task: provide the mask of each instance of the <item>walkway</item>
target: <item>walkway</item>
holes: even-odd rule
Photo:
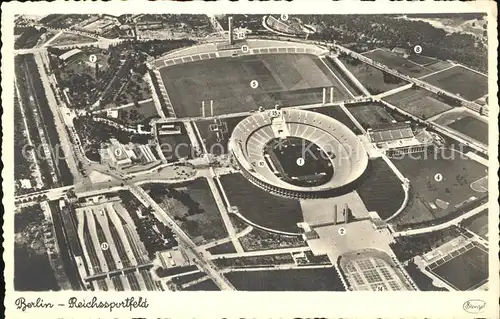
[[[404,231],[400,231],[393,233],[393,237],[405,236],[409,236],[426,233],[440,230],[449,227],[453,225],[458,225],[460,222],[477,214],[488,208],[489,204],[490,203],[486,203],[456,218],[444,223],[432,226],[421,228],[408,230]]]

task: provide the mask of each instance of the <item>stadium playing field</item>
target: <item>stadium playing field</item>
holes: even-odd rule
[[[426,90],[411,88],[386,97],[383,100],[409,113],[422,119],[426,119],[449,110],[454,107],[440,100],[438,96],[435,94]]]
[[[303,222],[302,210],[298,200],[283,198],[272,194],[254,185],[240,174],[221,175],[221,180],[224,190],[227,195],[230,205],[238,207],[240,213],[245,217],[258,225],[272,229],[288,232],[297,233],[301,230],[297,227],[297,223]]]
[[[265,108],[271,108],[278,104],[285,106],[316,103],[322,102],[322,87],[334,87],[334,100],[341,100],[349,96],[347,92],[320,58],[313,55],[303,54],[268,54],[237,57],[218,58],[165,67],[160,70],[162,79],[178,117],[200,116],[202,100],[206,102],[206,114],[209,114],[209,101],[214,100],[214,114],[218,115],[253,110],[261,106]],[[252,81],[259,84],[256,88],[251,86]]]
[[[396,54],[386,50],[380,49],[376,49],[378,50],[371,51],[364,54],[367,57],[385,65],[390,68],[395,69],[404,74],[414,77],[421,77],[432,72],[431,70],[421,66],[405,58],[401,55]]]
[[[489,276],[488,269],[488,253],[476,245],[465,252],[455,257],[453,252],[451,255],[452,258],[439,265],[429,269],[432,273],[456,289],[460,291],[472,290],[481,286],[487,281]],[[448,256],[450,255],[444,257],[445,261]]]
[[[410,213],[415,214],[429,214],[429,212],[436,218],[442,218],[464,205],[471,197],[480,198],[485,194],[471,189],[471,184],[487,175],[487,168],[479,163],[467,157],[460,152],[447,149],[435,149],[419,154],[415,154],[392,159],[392,161],[402,174],[410,180],[411,189],[412,195],[420,199],[424,205],[428,207],[428,211],[416,210],[410,212],[406,211],[402,214]]]
[[[425,81],[446,91],[453,93],[458,94],[466,100],[473,101],[487,94],[488,92],[488,80],[487,76],[481,74],[460,66],[456,66],[441,72],[425,77],[424,81]]]
[[[278,177],[282,180],[290,184],[302,187],[312,187],[322,185],[330,180],[333,176],[334,171],[330,157],[334,154],[327,154],[317,145],[305,139],[296,137],[289,137],[285,139],[274,138],[264,146],[264,154],[278,173]]]

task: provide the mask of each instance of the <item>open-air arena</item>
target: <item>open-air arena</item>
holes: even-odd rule
[[[349,93],[342,83],[333,73],[322,55],[328,52],[320,47],[292,42],[247,40],[246,42],[236,45],[234,49],[218,51],[215,44],[206,44],[178,51],[154,63],[154,67],[158,69],[163,83],[171,101],[177,117],[194,117],[202,115],[202,103],[206,103],[206,114],[209,115],[209,102],[213,99],[213,114],[217,115],[255,110],[260,107],[272,108],[277,104],[290,106],[321,103],[323,88],[333,88],[334,100],[339,101],[349,97]]]
[[[349,185],[355,182],[364,172],[368,164],[368,157],[357,137],[343,124],[324,115],[308,111],[292,109],[280,110],[275,109],[256,113],[239,123],[233,132],[229,147],[235,156],[243,174],[251,181],[262,188],[282,196],[304,198],[329,197],[349,191]],[[290,149],[288,156],[278,157],[275,148],[269,152],[265,151],[267,145],[276,140],[278,149]],[[296,144],[284,143],[291,138],[295,139]]]

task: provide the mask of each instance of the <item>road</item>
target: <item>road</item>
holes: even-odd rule
[[[404,236],[408,236],[426,233],[440,230],[449,227],[453,225],[458,225],[462,221],[475,215],[483,211],[488,208],[489,204],[490,203],[486,203],[456,218],[447,222],[441,224],[423,228],[413,229],[405,231],[401,231],[393,233],[394,237]]]
[[[75,157],[71,139],[69,138],[65,124],[62,120],[62,116],[59,108],[59,104],[56,100],[56,98],[50,84],[49,75],[44,71],[50,67],[49,59],[46,50],[40,50],[34,55],[42,83],[49,107],[53,115],[55,126],[57,131],[60,144],[59,146],[63,149],[66,161],[71,172],[77,183],[82,177],[78,169],[78,159]]]
[[[281,254],[288,253],[298,253],[306,251],[310,251],[310,249],[307,245],[302,247],[284,248],[271,249],[267,250],[262,250],[246,252],[242,252],[222,254],[213,255],[212,259],[230,258],[245,257],[250,257],[261,256]]]
[[[191,253],[193,258],[200,268],[223,290],[235,290],[232,284],[221,274],[216,266],[209,260],[201,258],[196,246],[186,233],[182,230],[160,205],[155,202],[141,187],[136,186],[132,186],[131,191],[136,197],[141,198],[153,208],[153,213],[158,220],[166,225],[168,225],[177,237],[179,242],[187,252]]]

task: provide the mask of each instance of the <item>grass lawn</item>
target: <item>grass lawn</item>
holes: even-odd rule
[[[486,240],[488,240],[488,211],[487,209],[472,217],[465,220],[461,223],[461,226],[466,228],[472,232],[480,236]]]
[[[403,110],[422,119],[426,119],[449,110],[453,108],[453,106],[441,101],[437,95],[428,91],[421,89],[415,89],[411,88],[386,97],[383,100],[398,107]]]
[[[420,197],[418,193],[410,189],[409,200],[403,212],[402,212],[390,222],[396,225],[411,225],[433,220],[436,218],[431,211],[431,208],[426,204],[425,200]]]
[[[203,281],[202,282],[192,285],[183,289],[186,291],[220,291],[220,288],[216,285],[212,279],[207,279]]]
[[[322,61],[316,56],[304,54],[268,54],[238,57],[218,58],[165,67],[160,70],[162,79],[178,117],[201,116],[201,104],[204,100],[207,106],[210,100],[214,100],[214,114],[218,115],[253,110],[259,107],[272,108],[277,104],[288,105],[299,105],[305,103],[317,103],[321,101],[322,87],[336,87],[336,98],[340,100],[348,96],[342,86],[334,77]],[[253,88],[249,85],[255,79],[258,83],[258,88]]]
[[[423,76],[432,72],[432,71],[417,64],[410,61],[402,56],[382,49],[379,49],[363,54],[367,57],[385,65],[390,68],[395,69],[404,74],[414,77],[419,77]]]
[[[371,94],[377,94],[388,91],[401,86],[402,86],[408,83],[400,79],[388,77],[386,74],[384,77],[384,72],[380,70],[362,62],[358,60],[352,60],[341,57],[338,57],[347,68],[363,85]]]
[[[413,54],[409,56],[408,59],[409,60],[423,66],[437,62],[439,60],[437,60],[433,58],[417,54]]]
[[[321,107],[309,109],[311,111],[312,111],[326,115],[339,121],[345,125],[350,129],[357,135],[361,134],[360,130],[349,117],[344,111],[343,109],[338,106],[329,106],[325,107]]]
[[[395,121],[394,117],[381,105],[377,104],[358,104],[356,105],[351,105],[347,106],[348,110],[365,129],[372,127],[376,127],[378,125],[388,123]]]
[[[465,201],[469,200],[472,196],[479,198],[483,197],[485,193],[479,193],[471,189],[470,184],[478,180],[487,175],[487,169],[486,167],[456,151],[448,149],[439,149],[437,150],[429,150],[425,153],[417,154],[392,159],[392,161],[404,176],[410,180],[412,196],[420,198],[424,206],[428,207],[428,211],[420,210],[412,210],[411,214],[427,214],[430,212],[436,218],[441,218],[446,216],[463,205]],[[410,213],[407,208],[402,215]],[[439,173],[442,178],[435,176]]]
[[[417,265],[410,261],[406,267],[405,265],[405,269],[416,284],[421,291],[448,291],[447,289],[439,287],[434,286],[433,283],[433,279],[432,279],[425,274],[419,269]]]
[[[466,115],[465,117],[461,118],[450,124],[447,126],[474,139],[488,146],[488,123],[480,120],[475,117],[470,115]]]
[[[363,183],[357,190],[357,191],[368,211],[376,211],[382,219],[386,219],[395,213],[401,206],[404,200],[404,193],[401,182],[384,160],[381,158],[376,158],[378,159],[371,160]]]
[[[460,291],[472,290],[482,285],[487,281],[489,276],[488,267],[488,253],[477,247],[473,247],[473,248],[460,255],[457,256],[431,270],[432,272],[450,285]]]
[[[153,198],[157,199],[161,198],[161,203],[173,216],[176,221],[188,234],[191,238],[202,237],[205,242],[221,239],[227,237],[227,232],[212,194],[207,182],[203,177],[192,181],[180,184],[169,185],[177,191],[168,194],[163,186],[153,185],[154,191],[151,192]]]
[[[63,33],[55,39],[50,44],[50,46],[69,45],[80,43],[86,43],[94,42],[98,41],[94,38],[78,34],[68,33]]]
[[[261,250],[276,249],[296,247],[302,247],[307,245],[301,236],[287,236],[278,234],[270,233],[260,229],[254,228],[249,234],[239,238],[240,243],[245,251],[252,251]]]
[[[236,253],[235,247],[231,241],[228,241],[228,242],[214,246],[208,249],[208,253],[209,251],[212,255],[221,254]]]
[[[134,105],[124,108],[120,108],[118,111],[118,118],[126,125],[130,126],[134,126],[138,124],[149,124],[150,121],[155,118],[159,118],[156,108],[153,101],[147,101],[143,103],[138,102],[139,107]]]
[[[431,232],[408,236],[404,236],[396,237],[394,242],[390,244],[390,246],[400,262],[405,262],[410,260],[417,256],[420,256],[425,254],[457,237],[461,236],[460,230],[455,226],[449,226],[451,227]]]
[[[240,213],[251,221],[261,226],[288,232],[298,233],[301,230],[297,227],[297,223],[303,222],[302,210],[298,200],[279,197],[269,193],[254,185],[241,174],[229,174],[220,177],[225,192],[231,205],[238,207]]]
[[[345,291],[341,281],[333,267],[331,268],[303,269],[283,270],[251,271],[239,271],[226,274],[227,279],[234,285],[237,290],[248,291]]]
[[[424,81],[425,81],[442,89],[452,93],[459,94],[466,100],[473,101],[487,94],[488,92],[488,77],[460,66],[456,66],[452,68],[435,74],[425,78]]]
[[[456,108],[451,110],[444,113],[438,115],[432,119],[432,122],[443,126],[447,126],[457,131],[474,138],[479,141],[486,142],[488,141],[488,124],[485,118],[481,118],[478,114],[469,110],[464,107]],[[456,125],[455,122],[459,122]]]
[[[19,291],[57,291],[61,289],[57,281],[56,275],[51,265],[47,251],[44,242],[43,228],[42,226],[45,222],[45,218],[42,210],[39,204],[20,208],[20,211],[14,215],[14,229],[15,233],[14,242],[14,261],[15,265],[14,276],[14,288]]]

